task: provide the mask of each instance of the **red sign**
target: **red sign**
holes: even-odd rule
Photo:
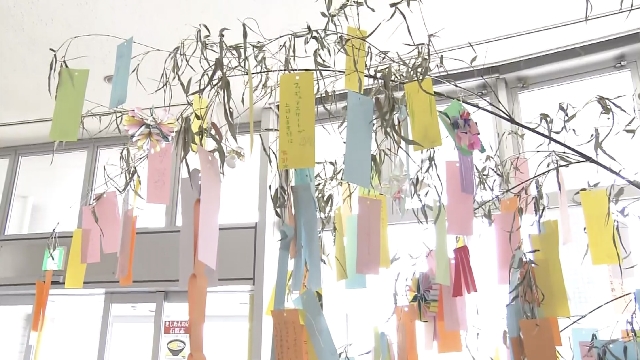
[[[189,322],[187,321],[164,321],[164,334],[187,334],[189,333],[188,328]]]

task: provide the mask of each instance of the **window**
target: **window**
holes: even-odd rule
[[[48,302],[45,323],[39,353],[39,360],[84,360],[97,358],[104,303],[104,295],[86,295],[51,295]]]
[[[222,179],[221,198],[221,208],[219,219],[219,224],[236,224],[258,222],[258,202],[259,192],[260,158],[263,151],[259,140],[254,142],[253,155],[249,152],[250,139],[249,135],[237,135],[238,145],[245,151],[245,157],[244,161],[237,161],[235,169],[225,166],[224,174]],[[199,159],[197,154],[192,152],[187,155],[186,161],[188,162],[190,169],[199,168]],[[178,200],[177,217],[176,222],[179,227],[182,224],[181,205]],[[184,162],[181,166],[181,179],[188,177]],[[212,143],[213,139],[208,142]]]
[[[209,340],[204,342],[204,353],[207,358],[243,359],[247,357],[249,315],[249,295],[245,292],[210,292],[207,296],[206,321],[204,328],[204,337]],[[178,298],[176,303],[169,296],[165,304],[163,322],[166,326],[167,321],[180,323],[188,320],[188,306],[185,293],[174,293]],[[188,338],[175,334],[163,334],[160,353],[162,358],[170,352],[170,343],[176,339],[184,341],[188,344]]]
[[[522,121],[528,125],[538,128],[544,134],[549,130],[560,131],[565,123],[568,129],[552,136],[562,142],[572,146],[629,177],[633,177],[640,169],[635,158],[634,152],[628,150],[637,148],[638,139],[632,139],[633,134],[625,133],[625,126],[635,115],[633,96],[634,88],[629,70],[626,70],[599,76],[585,78],[578,80],[521,92],[519,96]],[[604,186],[615,182],[620,183],[619,179],[595,165],[584,163],[572,165],[563,169],[564,182],[567,189],[579,189],[587,186],[587,181],[592,184],[599,182]],[[549,162],[549,150],[572,153],[562,147],[554,144],[548,145],[546,140],[534,134],[525,131],[524,143],[525,155],[529,160],[529,171],[531,176],[547,170]],[[618,109],[614,104],[608,104],[615,112],[611,115],[604,114],[602,108],[595,100],[598,95],[608,98],[623,110]],[[548,193],[558,190],[555,176],[550,176],[543,186],[543,190]],[[598,129],[604,151],[600,150],[597,155],[594,150],[594,129]],[[564,116],[559,109],[559,102],[563,103],[569,115],[577,113],[574,119],[569,122],[564,121]],[[547,116],[552,123],[550,127],[540,119]],[[604,152],[612,156],[617,162],[609,158]],[[580,160],[576,155],[567,157]],[[635,122],[631,127],[635,129]],[[611,128],[611,134],[607,135]]]
[[[106,360],[129,360],[148,359],[152,356],[154,329],[154,318],[156,303],[137,303],[135,304],[112,304],[111,309],[111,325],[107,345],[108,347]]]
[[[75,151],[73,152],[57,152],[53,154],[20,156],[7,227],[4,232],[8,234],[48,233],[55,229],[59,231],[71,231],[77,228],[80,206],[84,199],[82,192],[87,155],[86,151]]]
[[[4,185],[6,180],[7,170],[8,172],[9,161],[8,159],[4,159],[0,158],[0,189],[4,189]],[[0,192],[0,203],[2,195]]]
[[[0,306],[0,317],[3,323],[1,337],[3,340],[2,358],[8,360],[23,360],[24,354],[31,328],[31,319],[32,305],[14,305],[4,306]]]
[[[94,194],[100,193],[106,191],[117,191],[121,203],[125,195],[120,193],[125,185],[126,179],[120,165],[120,157],[124,147],[112,147],[98,149],[97,165],[94,183]],[[165,215],[166,205],[160,204],[150,204],[145,201],[148,175],[147,162],[146,157],[142,157],[138,154],[138,159],[134,161],[141,181],[140,194],[143,198],[136,197],[132,188],[135,184],[129,187],[129,205],[133,205],[135,197],[136,215],[138,216],[136,224],[137,228],[156,228],[165,226]],[[132,149],[132,154],[136,154],[135,149]]]

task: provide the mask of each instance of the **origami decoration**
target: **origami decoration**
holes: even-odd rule
[[[468,246],[464,245],[453,250],[455,262],[455,269],[452,293],[452,297],[459,297],[463,295],[462,288],[464,283],[467,293],[477,292],[473,271],[470,265],[470,258]]]
[[[131,137],[131,142],[135,144],[139,150],[144,150],[148,152],[159,151],[161,146],[171,142],[177,128],[177,122],[165,111],[154,112],[152,108],[151,116],[148,116],[143,113],[141,108],[135,108],[134,110],[130,110],[128,114],[124,117],[123,122],[125,129]],[[156,115],[160,115],[158,118]]]

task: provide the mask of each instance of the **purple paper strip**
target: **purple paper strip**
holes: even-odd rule
[[[475,193],[475,178],[474,171],[473,156],[467,156],[458,151],[459,163],[459,169],[461,189],[463,193],[474,195]]]

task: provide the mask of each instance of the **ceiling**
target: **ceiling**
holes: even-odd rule
[[[81,35],[98,34],[74,39],[66,58],[80,57],[68,63],[72,67],[90,69],[85,110],[93,108],[98,112],[109,102],[110,86],[103,81],[104,77],[113,73],[116,47],[122,40],[108,36],[127,38],[133,36],[137,44],[132,48],[135,55],[149,49],[141,44],[168,51],[193,32],[193,27],[203,22],[217,35],[217,29],[227,27],[226,40],[232,43],[241,41],[241,20],[251,18],[250,24],[257,30],[256,21],[266,39],[304,28],[308,22],[314,29],[323,26],[324,21],[320,14],[325,3],[315,0],[240,0],[233,3],[200,0],[180,1],[140,1],[112,0],[108,1],[66,0],[64,6],[49,0],[2,0],[0,4],[0,74],[0,147],[28,143],[47,142],[49,123],[14,125],[28,120],[52,117],[54,103],[47,91],[47,77],[52,53],[48,48],[58,48],[66,39]],[[422,6],[414,0],[406,14],[415,42],[424,42],[427,32],[439,32],[436,46],[440,49],[585,17],[585,0],[540,0],[533,2],[521,2],[515,7],[512,0],[454,0],[444,1],[422,0]],[[634,11],[628,18],[624,15],[579,24],[555,30],[474,47],[478,55],[475,65],[519,57],[628,30],[640,23],[640,11]],[[392,12],[388,0],[367,0],[376,10],[375,14],[361,7],[360,16],[361,28],[370,30],[385,22],[369,40],[381,50],[406,51],[411,41],[399,14],[388,20]],[[165,53],[157,52],[148,55],[141,67],[141,80],[150,90],[162,71]],[[131,78],[126,107],[164,105],[166,101],[160,96],[152,96]],[[448,53],[449,68],[460,67],[462,63],[454,59],[471,60],[474,50],[467,48]],[[620,1],[592,0],[594,14],[617,9]],[[176,98],[172,102],[183,103],[184,98]],[[258,40],[257,34],[249,37]],[[344,60],[336,59],[338,65]]]

